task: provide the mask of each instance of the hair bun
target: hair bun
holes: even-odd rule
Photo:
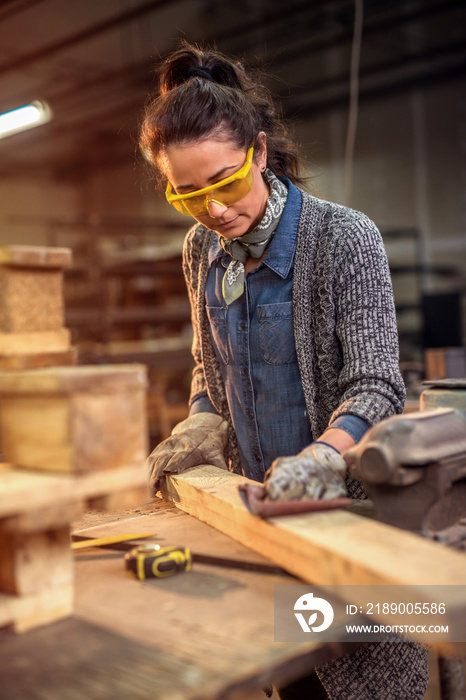
[[[188,68],[188,72],[189,76],[193,76],[198,77],[209,80],[213,80],[212,72],[210,68],[206,66],[196,66]]]
[[[244,69],[229,58],[215,51],[201,49],[182,41],[180,48],[171,54],[161,65],[159,71],[159,90],[162,95],[190,80],[194,77],[197,77],[218,85],[239,90],[243,90]]]

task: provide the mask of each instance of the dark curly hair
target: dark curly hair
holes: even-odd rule
[[[159,158],[167,145],[190,143],[207,138],[213,134],[233,140],[239,148],[248,148],[262,130],[267,135],[267,165],[278,177],[286,177],[296,184],[302,184],[306,181],[300,174],[300,160],[295,146],[289,136],[287,127],[274,105],[268,90],[247,73],[241,64],[213,49],[203,49],[183,41],[181,46],[162,62],[158,71],[159,85],[157,93],[148,103],[139,136],[139,145],[144,156],[153,167],[155,176],[162,181],[162,175],[159,168]]]

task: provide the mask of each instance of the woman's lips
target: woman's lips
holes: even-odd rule
[[[236,216],[235,218],[226,222],[218,221],[220,222],[216,223],[216,226],[222,228],[228,228],[232,226],[238,221],[239,217],[240,216]]]

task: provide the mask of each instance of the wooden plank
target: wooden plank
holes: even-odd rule
[[[0,590],[22,596],[37,593],[73,584],[73,562],[70,547],[70,529],[68,525],[40,532],[18,533],[3,529],[0,522]]]
[[[464,555],[405,531],[341,510],[282,517],[265,521],[250,514],[245,507],[238,493],[238,485],[247,482],[247,478],[206,465],[167,478],[162,494],[178,507],[251,547],[262,552],[291,572],[312,583],[332,585],[438,585],[466,585],[466,567]]]
[[[74,521],[81,515],[84,504],[80,502],[66,503],[59,503],[55,505],[44,508],[36,509],[30,509],[29,501],[27,505],[27,511],[11,517],[0,519],[0,527],[4,532],[23,533],[43,532],[55,529],[63,526],[67,526]]]
[[[31,631],[26,635],[16,636],[0,630],[0,674],[2,681],[2,691],[6,700],[100,700],[107,698],[122,700],[187,700],[194,697],[194,689],[199,689],[206,677],[201,668],[197,669],[183,659],[166,653],[161,642],[159,649],[151,648],[135,643],[90,624],[74,619],[68,619],[43,628]]]
[[[47,367],[60,366],[72,366],[77,364],[78,357],[76,348],[70,348],[69,350],[58,352],[43,352],[6,355],[7,354],[0,355],[0,370],[22,370]]]
[[[248,563],[265,565],[270,563],[268,559],[215,529],[181,511],[162,499],[158,500],[154,503],[149,503],[139,510],[122,510],[114,514],[115,520],[102,522],[102,515],[98,513],[86,513],[78,523],[78,527],[73,527],[73,533],[90,538],[110,537],[122,535],[132,532],[137,532],[143,534],[156,532],[156,540],[165,546],[175,545],[188,546],[197,553],[211,556],[226,557],[230,559],[239,559]],[[293,578],[286,576],[284,580],[293,582]],[[202,571],[209,571],[203,565]]]
[[[138,581],[124,570],[123,553],[97,551],[76,553],[76,583],[75,616],[138,643],[155,648],[162,645],[165,653],[184,659],[188,665],[203,675],[202,685],[197,686],[197,698],[228,697],[227,690],[268,685],[279,678],[285,682],[307,672],[317,664],[339,654],[347,653],[352,647],[337,641],[327,645],[315,640],[303,643],[278,643],[274,641],[274,586],[294,583],[289,576],[205,565],[195,562],[191,571],[165,579]],[[156,531],[158,541],[165,545],[186,545],[196,552],[265,564],[266,559],[205,524],[174,508],[167,511],[157,509],[149,515],[135,516],[79,531],[88,536],[103,536],[124,533],[134,529],[140,532]]]
[[[0,355],[8,355],[23,354],[28,355],[36,353],[60,353],[70,350],[70,331],[64,327],[58,330],[35,332],[9,333],[0,332]]]
[[[260,676],[248,677],[240,666],[236,671],[236,677],[217,674],[203,663],[196,665],[180,655],[165,650],[161,637],[157,646],[138,643],[89,623],[74,619],[68,619],[51,626],[33,631],[26,635],[16,637],[0,630],[0,675],[9,700],[107,700],[198,700],[241,700],[266,700],[259,684],[266,682]],[[253,695],[244,695],[245,688],[258,688]]]
[[[82,473],[100,470],[112,470],[126,465],[139,463],[143,468],[148,452],[148,443],[145,388],[138,386],[127,388],[121,387],[118,392],[104,393],[78,393],[73,397],[70,407],[70,426],[74,453],[72,470],[78,473]]]
[[[1,395],[0,404],[0,427],[3,458],[8,462],[17,466],[61,472],[71,472],[73,467],[73,451],[72,438],[70,433],[69,404],[67,397],[58,395],[43,396],[37,395],[7,395]]]
[[[36,627],[54,622],[70,615],[73,610],[73,596],[74,592],[73,585],[68,584],[53,589],[49,588],[36,593],[20,596],[0,592],[0,627],[11,626],[18,633],[25,632]]]
[[[67,248],[21,245],[10,245],[5,247],[0,248],[0,265],[47,268],[67,268],[72,266],[72,253],[71,249]]]
[[[265,521],[251,515],[244,506],[238,493],[238,484],[248,481],[243,477],[207,465],[190,470],[184,474],[168,477],[161,493],[178,507],[264,555],[285,569],[307,582],[322,586],[343,585],[354,585],[353,595],[357,597],[358,587],[366,585],[393,585],[397,601],[410,601],[414,589],[418,601],[446,602],[435,599],[435,590],[425,590],[426,585],[455,585],[450,596],[450,614],[466,614],[466,567],[463,553],[451,550],[406,531],[400,530],[343,510],[283,517]],[[391,617],[391,624],[404,624],[403,620]],[[361,605],[366,602],[355,598],[350,601]]]
[[[72,503],[80,499],[75,494],[73,477],[40,473],[36,473],[14,468],[10,465],[3,465],[8,467],[0,470],[0,518],[8,518],[21,515],[26,511],[31,512],[54,507],[58,504],[64,505]]]
[[[147,382],[146,377],[146,368],[142,365],[129,364],[102,366],[55,367],[38,369],[33,371],[0,372],[0,394],[71,394],[80,392],[111,393],[118,393],[122,388],[129,389],[144,388]]]
[[[147,478],[145,468],[139,463],[108,471],[96,472],[80,476],[56,475],[40,472],[36,473],[26,470],[8,468],[0,470],[0,519],[23,515],[25,511],[30,513],[75,503],[82,503],[108,495],[122,493],[137,489],[143,503],[143,494],[147,494]]]
[[[61,618],[72,613],[73,591],[73,562],[70,546],[70,523],[79,513],[83,505],[91,502],[94,507],[109,508],[143,503],[148,497],[145,471],[140,463],[104,473],[92,473],[87,477],[52,477],[47,474],[36,474],[2,465],[0,476],[0,626],[11,625],[20,632]]]

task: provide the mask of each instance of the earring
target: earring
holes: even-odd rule
[[[264,172],[265,170],[265,165],[262,165],[261,168],[261,172]]]

